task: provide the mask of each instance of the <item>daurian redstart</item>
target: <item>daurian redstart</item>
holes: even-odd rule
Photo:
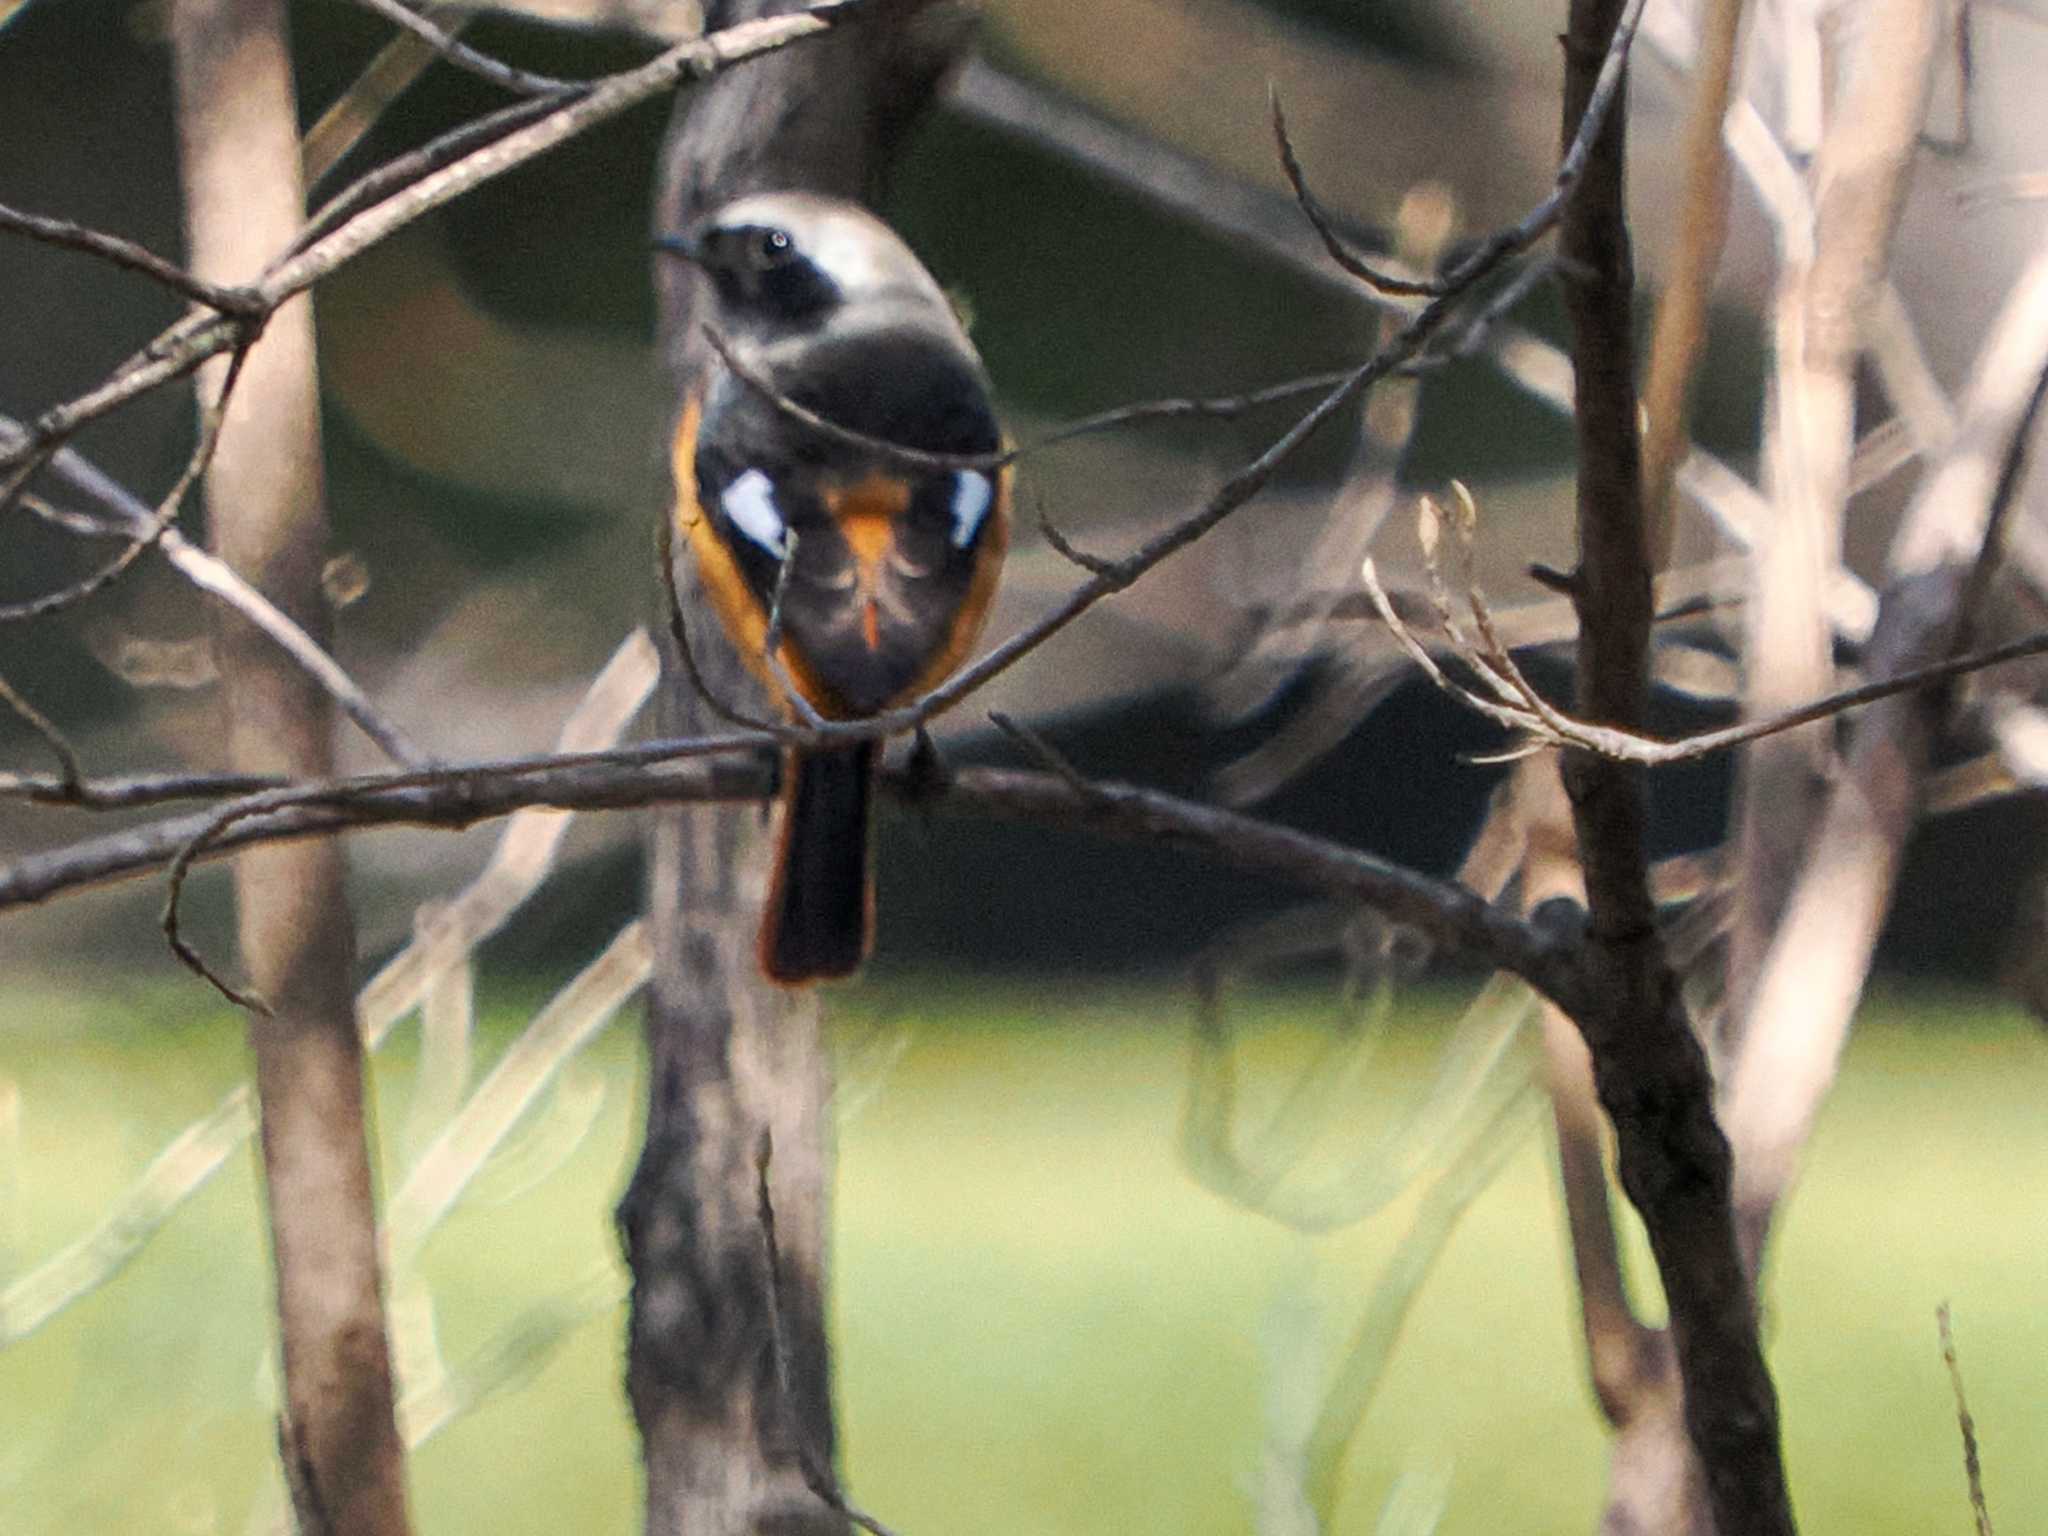
[[[790,413],[776,395],[852,432],[905,448],[946,455],[990,455],[1002,445],[983,367],[943,291],[904,241],[858,205],[802,192],[745,196],[658,244],[701,271],[712,294],[711,319],[740,371],[718,358],[682,409],[673,444],[674,516],[698,563],[703,591],[738,651],[779,701],[791,686],[825,719],[855,719],[883,712],[927,691],[962,663],[984,623],[1007,540],[1008,470],[926,467],[822,432]],[[780,838],[758,945],[761,966],[771,980],[791,986],[855,972],[872,944],[874,909],[868,830],[876,745],[788,752],[783,773]]]

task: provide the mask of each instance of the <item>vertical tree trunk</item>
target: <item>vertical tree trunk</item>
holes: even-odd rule
[[[353,936],[339,843],[321,840],[253,849],[235,856],[235,883],[243,964],[270,1012],[251,1015],[250,1032],[261,1111],[261,1147],[275,1259],[284,1395],[279,1442],[301,1529],[319,1536],[400,1536],[407,1530],[402,1451],[395,1424],[364,1119],[363,1065],[353,1011]],[[182,172],[193,270],[217,282],[247,281],[297,230],[303,215],[296,114],[282,0],[176,0],[174,24]],[[214,548],[243,576],[317,637],[326,629],[319,579],[326,548],[311,307],[304,299],[280,310],[251,354],[227,411],[205,498]],[[230,763],[236,770],[313,779],[331,774],[332,715],[325,696],[258,631],[230,615],[216,629]],[[218,396],[225,370],[217,365],[201,377],[202,396]]]
[[[1732,1209],[1732,1155],[1713,1111],[1714,1084],[1659,935],[1646,863],[1644,771],[1574,751],[1563,764],[1589,907],[1588,962],[1602,1003],[1577,1020],[1589,1047],[1598,1097],[1616,1130],[1619,1179],[1645,1224],[1670,1308],[1670,1337],[1682,1384],[1684,1421],[1703,1470],[1707,1501],[1720,1536],[1791,1536],[1793,1520],[1780,1458],[1775,1391],[1762,1356],[1749,1278],[1738,1251]],[[1630,727],[1639,723],[1647,694],[1652,586],[1639,452],[1632,310],[1633,266],[1624,208],[1626,112],[1619,99],[1603,126],[1561,222],[1562,285],[1573,337],[1579,556],[1574,592],[1579,617],[1578,706],[1586,718]],[[1562,133],[1567,144],[1577,132],[1623,9],[1622,0],[1570,0]]]
[[[765,846],[753,808],[663,811],[652,842],[650,911],[657,957],[647,1016],[650,1076],[645,1146],[618,1215],[634,1280],[627,1384],[645,1450],[648,1536],[736,1536],[753,1531],[843,1531],[845,1520],[807,1485],[831,1474],[834,1436],[825,1310],[829,1076],[815,998],[767,987],[755,968],[752,939],[765,883]],[[969,14],[953,5],[885,6],[855,25],[718,77],[679,110],[667,142],[655,210],[657,230],[673,230],[738,194],[770,188],[801,188],[866,199],[966,42]],[[699,377],[709,353],[696,326],[693,277],[674,262],[657,262],[664,354],[677,406]],[[715,625],[692,625],[693,652],[720,697],[767,707]],[[773,1147],[769,1175],[781,1272],[771,1278],[758,1207],[756,1158],[765,1144]],[[715,722],[672,666],[667,719],[684,730]],[[736,0],[707,7],[711,30],[793,7],[768,0]],[[790,1379],[779,1381],[771,1340],[782,1334]],[[696,609],[692,571],[678,572],[686,614]]]

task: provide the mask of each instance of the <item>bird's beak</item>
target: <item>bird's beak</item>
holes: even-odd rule
[[[694,265],[701,266],[703,258],[702,246],[688,234],[679,232],[658,236],[653,243],[655,249],[678,257]]]

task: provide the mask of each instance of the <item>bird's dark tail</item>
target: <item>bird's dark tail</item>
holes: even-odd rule
[[[789,753],[785,759],[780,841],[760,932],[758,954],[764,975],[780,985],[793,986],[847,976],[858,969],[872,945],[874,900],[869,855],[870,798],[876,755],[874,743],[864,743],[843,750]]]

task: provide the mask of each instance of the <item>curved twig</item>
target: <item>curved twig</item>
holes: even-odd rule
[[[196,588],[232,608],[276,642],[332,699],[350,720],[394,762],[407,767],[422,767],[430,760],[395,723],[386,718],[344,668],[297,623],[223,561],[189,540],[172,524],[156,535],[156,545],[168,563]],[[49,471],[98,504],[108,515],[104,517],[62,510],[24,493],[21,504],[42,519],[78,537],[132,540],[149,537],[155,514],[139,497],[72,448],[64,448],[51,455]],[[0,413],[0,447],[17,440],[23,428],[10,417]]]
[[[1448,291],[1441,280],[1407,278],[1373,265],[1353,251],[1335,229],[1332,219],[1312,192],[1290,136],[1277,84],[1269,84],[1268,98],[1271,124],[1281,164],[1298,207],[1337,266],[1384,295],[1412,297],[1437,297]]]
[[[0,604],[0,624],[33,620],[73,605],[93,595],[126,572],[142,555],[158,544],[175,521],[185,497],[211,462],[225,418],[227,406],[255,338],[253,332],[233,353],[217,396],[202,408],[199,438],[180,476],[157,507],[145,527],[130,533],[130,542],[112,560],[68,586],[19,603]]]
[[[589,90],[589,83],[562,79],[510,65],[465,44],[426,17],[397,0],[353,0],[357,4],[423,41],[450,65],[488,81],[508,91],[528,96],[561,95]]]
[[[29,213],[0,204],[0,230],[17,233],[50,245],[93,255],[123,269],[145,276],[184,298],[227,316],[255,320],[268,314],[268,305],[253,289],[210,283],[171,263],[140,244],[63,219]]]

